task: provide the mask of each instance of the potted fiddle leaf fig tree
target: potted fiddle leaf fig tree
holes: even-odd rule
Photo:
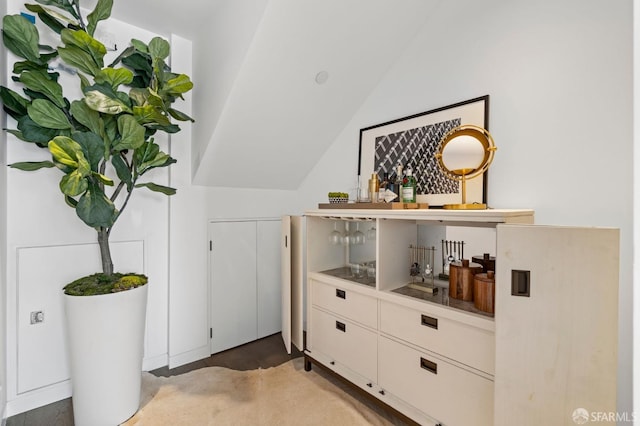
[[[136,412],[139,406],[147,283],[146,275],[115,272],[109,242],[111,232],[127,206],[133,193],[144,189],[172,196],[176,190],[147,180],[150,170],[168,167],[176,161],[155,142],[154,137],[158,132],[173,134],[181,129],[172,121],[194,121],[171,105],[194,87],[188,75],[173,73],[167,63],[170,52],[170,44],[162,38],[154,38],[147,43],[134,39],[109,65],[105,65],[106,47],[94,37],[98,24],[111,16],[113,0],[98,0],[94,9],[84,17],[79,0],[35,0],[38,4],[25,4],[25,8],[38,17],[41,24],[37,26],[20,14],[3,16],[2,37],[7,50],[17,57],[13,66],[13,87],[0,87],[0,95],[4,111],[15,120],[15,128],[6,132],[46,153],[42,161],[12,163],[11,168],[41,173],[44,179],[51,179],[52,173],[42,172],[42,168],[55,168],[62,174],[58,184],[62,201],[68,205],[82,222],[96,231],[103,271],[81,278],[64,287],[75,420],[77,425],[119,424]],[[57,46],[42,44],[38,27],[52,33]],[[57,69],[72,75],[63,79]],[[69,92],[80,94],[74,99],[67,98]]]

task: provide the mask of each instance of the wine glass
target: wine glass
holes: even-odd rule
[[[329,238],[330,243],[334,245],[337,245],[341,243],[342,236],[341,232],[337,230],[337,221],[334,221],[334,230],[330,233]]]
[[[377,231],[375,225],[376,224],[372,224],[372,227],[368,230],[366,234],[366,238],[369,240],[375,240]]]
[[[365,243],[365,238],[366,240],[365,234],[359,230],[359,222],[356,222],[356,230],[353,234],[352,239],[353,237],[353,244],[357,245],[361,245]]]

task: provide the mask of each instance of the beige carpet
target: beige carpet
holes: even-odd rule
[[[274,368],[245,371],[237,371],[219,367],[209,367],[166,378],[143,372],[141,410],[123,425],[130,426],[195,425],[323,425],[392,425],[385,414],[377,412],[345,392],[342,386],[315,371],[304,372],[302,358],[298,358]]]

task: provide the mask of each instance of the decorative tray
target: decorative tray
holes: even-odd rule
[[[343,203],[320,203],[318,206],[319,209],[388,209],[399,210],[428,209],[429,207],[428,203],[420,203],[382,202],[373,203],[371,202],[345,202]]]

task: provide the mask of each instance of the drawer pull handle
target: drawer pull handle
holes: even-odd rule
[[[335,365],[335,361],[330,361],[330,365]]]
[[[384,390],[380,390],[379,392],[381,395],[385,395],[385,391]]]
[[[437,330],[438,328],[438,319],[425,315],[421,315],[421,325],[426,326]]]
[[[342,323],[343,322],[336,321],[336,329],[337,329],[343,332],[346,332],[346,324]]]
[[[336,289],[336,297],[343,299],[346,299],[346,293],[345,291],[340,289]]]
[[[420,367],[434,374],[437,374],[437,363],[433,362],[421,357],[420,360]]]
[[[366,384],[367,387],[372,388],[373,387],[372,382],[371,384],[370,382]]]

